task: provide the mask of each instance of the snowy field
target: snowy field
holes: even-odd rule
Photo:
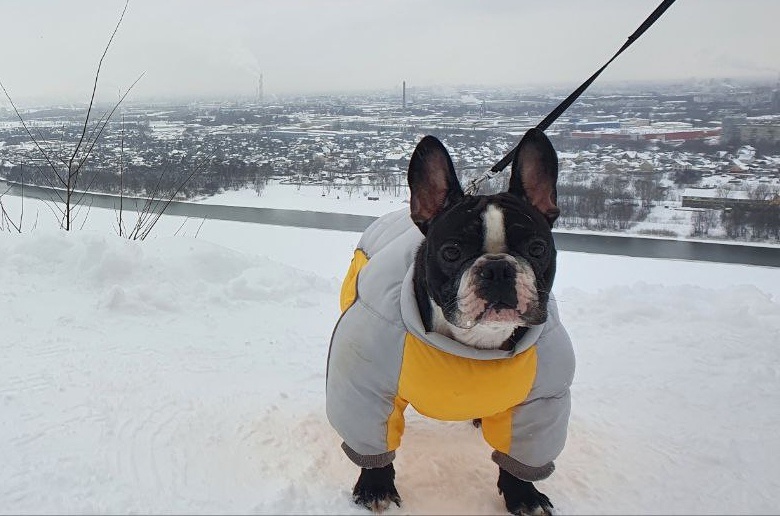
[[[406,187],[400,189],[397,196],[384,192],[372,192],[369,186],[357,189],[350,194],[344,189],[326,189],[319,185],[299,185],[270,181],[259,196],[254,189],[227,190],[215,195],[199,199],[198,203],[237,206],[249,206],[284,209],[299,209],[335,213],[344,213],[376,216],[396,210],[408,204],[408,191]],[[369,201],[369,197],[376,198]]]
[[[324,407],[325,364],[329,337],[338,313],[338,290],[359,234],[224,222],[164,218],[146,242],[127,241],[115,235],[113,211],[92,209],[83,230],[67,234],[55,229],[50,209],[27,200],[24,234],[0,233],[0,513],[367,514],[350,503],[350,492],[358,471],[339,449],[340,440],[326,421]],[[568,443],[551,478],[538,484],[562,514],[768,514],[780,511],[780,433],[780,269],[561,252],[554,291],[578,356]],[[417,416],[409,408],[407,429],[396,463],[403,506],[388,514],[503,514],[503,505],[495,486],[497,472],[479,432],[466,422],[440,423]],[[2,200],[10,214],[19,214],[19,199],[6,196]]]

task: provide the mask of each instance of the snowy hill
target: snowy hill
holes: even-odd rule
[[[359,234],[210,221],[198,230],[198,222],[166,218],[146,242],[123,241],[109,229],[114,213],[94,209],[84,230],[67,234],[40,226],[23,234],[0,233],[0,513],[300,513],[367,514],[350,503],[350,492],[358,471],[343,454],[324,414],[325,364],[330,333],[338,314],[338,288]],[[773,513],[780,505],[780,473],[771,460],[780,453],[780,349],[780,269],[581,254],[562,252],[554,291],[578,357],[569,440],[553,476],[540,484],[562,514]],[[403,506],[390,514],[504,513],[495,485],[497,473],[478,431],[466,422],[440,423],[412,414],[396,464]]]

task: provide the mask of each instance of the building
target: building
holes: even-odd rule
[[[748,117],[743,115],[724,118],[723,125],[723,137],[725,142],[740,144],[770,144],[775,145],[780,144],[780,115],[770,115],[755,117]]]
[[[746,191],[742,190],[734,190],[710,188],[706,189],[689,188],[684,190],[681,197],[682,201],[682,207],[718,209],[724,210],[738,207],[747,208],[765,208],[769,206],[780,206],[780,196],[775,195],[772,199],[751,199]]]

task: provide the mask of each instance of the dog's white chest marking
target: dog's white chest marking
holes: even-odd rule
[[[503,210],[492,204],[488,206],[483,214],[484,240],[484,252],[491,254],[499,254],[507,251]]]

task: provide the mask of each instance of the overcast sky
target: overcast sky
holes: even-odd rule
[[[265,95],[298,93],[400,88],[402,79],[410,86],[451,85],[534,85],[555,83],[575,88],[609,58],[661,0],[260,0],[132,0],[104,64],[98,91],[114,98],[142,73],[146,74],[131,95],[132,99],[191,95],[252,96],[263,73]],[[659,21],[600,77],[597,84],[615,81],[758,76],[780,79],[780,0],[678,0]],[[0,79],[15,100],[55,98],[79,101],[88,97],[98,60],[124,5],[124,0],[0,0]]]

